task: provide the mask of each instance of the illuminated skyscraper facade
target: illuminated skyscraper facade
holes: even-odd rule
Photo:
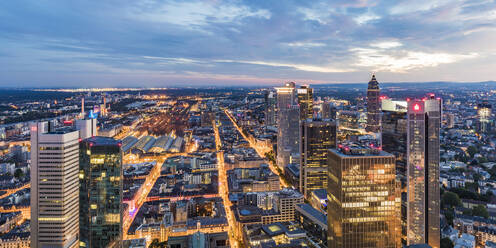
[[[300,190],[304,195],[307,200],[312,191],[318,189],[327,189],[327,174],[328,170],[327,165],[327,158],[329,149],[336,147],[336,125],[334,121],[325,120],[319,121],[313,121],[308,119],[301,122],[301,133],[300,148],[301,152],[300,171]]]
[[[390,99],[382,99],[382,121],[381,125],[382,129],[382,149],[385,151],[394,155],[396,160],[396,174],[401,183],[401,200],[402,198],[401,210],[402,242],[406,245],[407,225],[407,195],[406,191],[407,181],[407,107],[407,101],[394,101]]]
[[[396,180],[395,165],[395,159],[393,155],[376,149],[344,146],[338,149],[330,149],[328,160],[329,178],[327,190],[328,194],[328,246],[330,248],[346,247],[351,248],[374,247],[395,248],[400,247],[400,209],[399,186]]]
[[[478,122],[478,128],[479,132],[483,133],[487,133],[491,129],[492,123],[492,117],[491,119],[492,113],[492,106],[486,101],[477,105],[477,111],[479,119]]]
[[[440,145],[439,132],[440,134],[441,100],[431,96],[429,99],[408,101],[408,106],[407,165],[407,245],[427,243],[434,248],[440,248],[440,200],[439,177]]]
[[[79,141],[79,132],[71,127],[55,129],[53,123],[41,122],[30,126],[31,134],[31,235],[31,247],[37,248],[48,247],[79,247],[79,228],[78,214],[79,204],[78,197]]]
[[[298,103],[300,107],[300,120],[311,119],[313,119],[313,89],[311,88],[307,85],[303,85],[298,89],[297,90],[297,95]]]
[[[96,136],[83,140],[80,145],[80,167],[79,171],[80,189],[80,196],[79,201],[80,209],[79,213],[80,229],[80,247],[118,247],[122,238],[122,158],[121,143],[113,138]]]
[[[265,125],[272,126],[276,125],[277,109],[277,105],[276,96],[274,91],[267,91],[265,97]]]
[[[367,131],[376,133],[380,132],[380,123],[381,119],[380,114],[381,116],[380,109],[380,91],[379,84],[374,74],[368,84],[367,95],[367,125],[366,129]]]
[[[290,162],[292,154],[299,154],[299,140],[300,136],[299,131],[300,107],[296,104],[295,83],[287,83],[284,87],[276,87],[277,95],[277,124],[278,128],[277,143],[277,166],[284,167]]]

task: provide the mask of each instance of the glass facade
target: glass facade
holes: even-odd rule
[[[111,138],[103,137],[94,137],[83,140],[80,144],[80,169],[79,173],[80,183],[80,247],[101,247],[118,246],[122,237],[122,213],[121,209],[122,203],[122,158],[121,143]]]
[[[300,143],[301,147],[300,178],[300,190],[308,200],[312,191],[318,189],[323,189],[327,188],[327,156],[330,149],[336,147],[336,126],[334,121],[314,121],[306,120],[301,122],[301,139]]]
[[[378,133],[381,129],[380,118],[380,91],[379,84],[374,74],[368,84],[367,97],[367,126],[366,130],[370,132]]]
[[[394,156],[386,152],[374,150],[378,153],[369,153],[365,152],[345,154],[340,150],[331,149],[328,158],[329,180],[327,189],[329,202],[328,209],[328,221],[329,225],[328,242],[328,248],[341,247],[345,248],[366,247],[400,247],[401,230],[400,225],[400,205],[399,184],[396,179],[395,162]]]
[[[439,149],[440,145],[439,140],[441,107],[441,103],[439,99],[426,99],[422,100],[408,101],[408,137],[407,146],[408,150],[407,187],[407,245],[427,243],[434,248],[440,247],[440,212],[439,161],[440,160]]]
[[[407,208],[406,199],[407,195],[406,191],[407,181],[407,116],[406,109],[403,111],[383,111],[382,120],[382,149],[385,151],[394,155],[396,159],[396,173],[401,183],[401,196],[402,200],[401,209],[402,243],[406,245],[407,225]]]
[[[298,104],[300,105],[300,120],[311,119],[313,119],[313,89],[306,85],[302,85],[297,91]]]

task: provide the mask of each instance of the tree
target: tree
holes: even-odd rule
[[[449,225],[453,226],[453,223],[454,215],[452,211],[446,211],[444,215],[448,224]]]
[[[483,205],[477,205],[472,208],[472,215],[476,216],[480,216],[485,218],[489,218],[489,214],[485,206]]]
[[[477,152],[478,154],[478,150],[477,147],[473,146],[469,146],[467,149],[467,153],[469,154],[472,159]]]
[[[23,171],[22,170],[18,168],[18,169],[15,170],[14,177],[19,178],[23,177],[24,175]]]
[[[442,238],[440,242],[441,248],[453,248],[454,246],[453,242],[448,238],[446,237],[447,238]]]
[[[448,191],[443,194],[442,201],[443,204],[452,207],[456,207],[461,205],[461,201],[459,197],[456,193],[450,192]]]

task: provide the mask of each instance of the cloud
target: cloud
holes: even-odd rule
[[[186,0],[118,0],[96,1],[73,0],[69,3],[63,0],[41,1],[18,0],[0,2],[0,86],[29,86],[48,85],[65,80],[77,82],[76,86],[86,83],[109,86],[121,84],[152,84],[194,81],[200,83],[203,77],[205,83],[236,82],[236,76],[244,82],[267,82],[296,79],[318,82],[366,82],[369,70],[383,71],[393,80],[412,81],[408,78],[429,80],[446,79],[440,72],[449,72],[450,77],[457,80],[476,81],[493,80],[491,66],[496,64],[496,48],[491,44],[496,38],[496,5],[494,0],[429,0],[407,1],[378,0],[294,1]]]
[[[375,71],[386,71],[400,73],[404,73],[408,71],[430,67],[435,67],[440,65],[453,63],[468,59],[476,58],[479,55],[475,53],[467,54],[432,53],[417,51],[401,50],[394,52],[386,49],[364,48],[354,48],[349,50],[354,53],[357,58],[355,65],[361,67],[365,67],[370,68]]]
[[[303,71],[314,72],[328,73],[349,72],[354,71],[351,69],[342,69],[330,66],[319,66],[300,64],[279,63],[277,62],[254,61],[245,61],[239,60],[241,61],[231,60],[215,60],[215,62],[224,63],[239,63],[246,64],[261,65],[275,67],[286,67],[295,69]]]
[[[220,4],[215,2],[203,1],[195,1],[191,2],[183,1],[167,1],[164,3],[157,3],[153,1],[140,1],[135,7],[129,10],[129,17],[148,22],[167,23],[183,26],[198,26],[207,25],[210,23],[226,23],[238,21],[249,17],[269,19],[272,13],[264,9],[253,10],[248,7],[243,5],[225,4]]]

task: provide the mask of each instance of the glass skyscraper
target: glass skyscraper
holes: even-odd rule
[[[118,247],[122,238],[122,208],[122,158],[121,143],[113,138],[103,137],[91,137],[80,142],[80,168],[79,172],[80,186],[80,213],[79,217],[80,221],[80,247]]]
[[[300,190],[304,195],[307,200],[312,191],[318,189],[327,189],[327,158],[329,149],[336,147],[336,125],[334,121],[324,120],[320,121],[318,120],[313,121],[309,119],[301,121],[301,137],[300,144],[301,148],[300,175]]]
[[[311,88],[307,85],[302,85],[297,91],[298,104],[300,105],[300,120],[311,119],[313,118],[313,89]]]
[[[380,120],[381,122],[380,115],[380,91],[379,84],[374,74],[368,84],[367,95],[367,125],[366,130],[370,132],[377,133],[381,131],[380,124]]]
[[[400,207],[399,184],[396,179],[395,160],[393,155],[377,149],[356,146],[340,145],[339,149],[330,149],[328,160],[329,178],[327,190],[329,199],[328,208],[328,248],[335,248],[340,247],[353,248],[376,247],[393,248],[400,247],[401,230],[400,225]]]
[[[284,87],[277,87],[277,124],[278,128],[277,143],[277,165],[280,167],[286,167],[290,162],[292,156],[299,154],[299,140],[300,136],[299,131],[300,107],[296,104],[295,87],[295,83],[289,82],[291,83],[286,83]]]
[[[440,133],[441,101],[431,96],[430,99],[416,100],[412,100],[408,102],[408,108],[407,163],[407,245],[427,243],[434,248],[440,248],[440,198],[439,175],[440,149]]]

